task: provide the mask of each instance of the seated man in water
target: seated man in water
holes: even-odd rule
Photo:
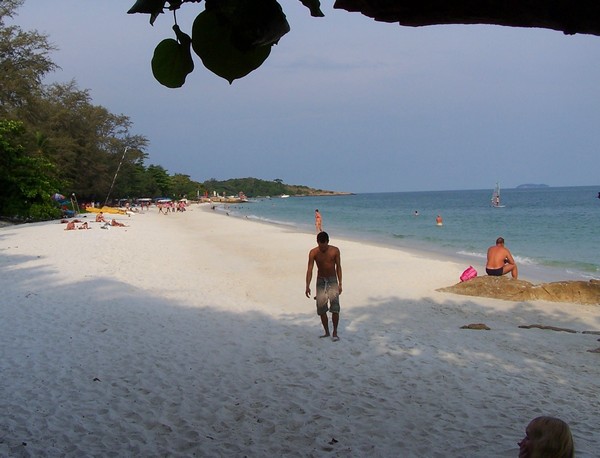
[[[486,273],[491,276],[501,276],[511,271],[512,279],[518,279],[518,269],[511,253],[504,245],[504,240],[502,237],[498,237],[496,241],[496,245],[488,248],[487,254]]]

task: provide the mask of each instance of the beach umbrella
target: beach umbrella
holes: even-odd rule
[[[65,196],[58,193],[55,193],[52,197],[52,199],[58,202],[63,201],[66,199]]]

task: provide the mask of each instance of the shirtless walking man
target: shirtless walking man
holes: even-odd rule
[[[512,279],[518,279],[518,269],[511,253],[504,245],[504,240],[501,236],[496,241],[496,245],[489,247],[487,253],[486,274],[492,276],[501,276],[511,271]]]
[[[333,342],[339,340],[337,332],[340,311],[339,296],[342,292],[342,272],[340,251],[337,247],[329,245],[329,235],[325,232],[320,232],[317,236],[317,240],[318,246],[310,250],[309,255],[306,277],[306,286],[305,293],[306,297],[310,298],[311,294],[310,284],[312,279],[314,263],[316,263],[318,269],[316,283],[316,301],[317,313],[320,317],[325,333],[322,337],[329,337],[330,335],[327,312],[330,311],[332,315],[333,330],[332,337]]]

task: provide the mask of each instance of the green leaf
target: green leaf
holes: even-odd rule
[[[290,27],[279,3],[275,0],[215,0],[207,2],[206,11],[216,11],[221,24],[225,23],[231,26],[233,43],[241,50],[245,51],[257,46],[276,44],[282,36],[290,31]]]
[[[171,88],[177,88],[183,85],[188,74],[193,71],[194,66],[190,50],[190,37],[179,30],[178,26],[174,26],[177,35],[182,44],[173,39],[166,39],[160,42],[156,48],[152,60],[152,71],[155,79],[165,86]]]
[[[321,10],[320,7],[320,1],[318,0],[300,0],[302,4],[308,8],[309,8],[312,17],[324,17],[324,15]]]
[[[128,10],[128,14],[142,13],[151,15],[150,23],[152,26],[158,15],[162,13],[165,6],[167,0],[137,0],[135,4]]]
[[[271,45],[256,46],[246,51],[239,50],[234,43],[232,25],[219,20],[217,10],[206,10],[197,16],[193,24],[192,33],[192,46],[195,52],[202,60],[205,67],[214,73],[226,79],[231,84],[234,80],[245,76],[260,66],[270,54]]]
[[[243,2],[246,7],[247,12],[240,18],[242,20],[235,26],[234,33],[234,39],[238,46],[245,46],[255,46],[276,44],[282,36],[290,31],[290,27],[285,15],[279,3],[275,0],[256,0],[252,2]]]

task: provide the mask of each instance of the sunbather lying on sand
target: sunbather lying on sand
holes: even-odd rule
[[[112,219],[111,224],[110,222],[111,226],[123,227],[126,227],[126,225],[117,221],[114,219]]]

